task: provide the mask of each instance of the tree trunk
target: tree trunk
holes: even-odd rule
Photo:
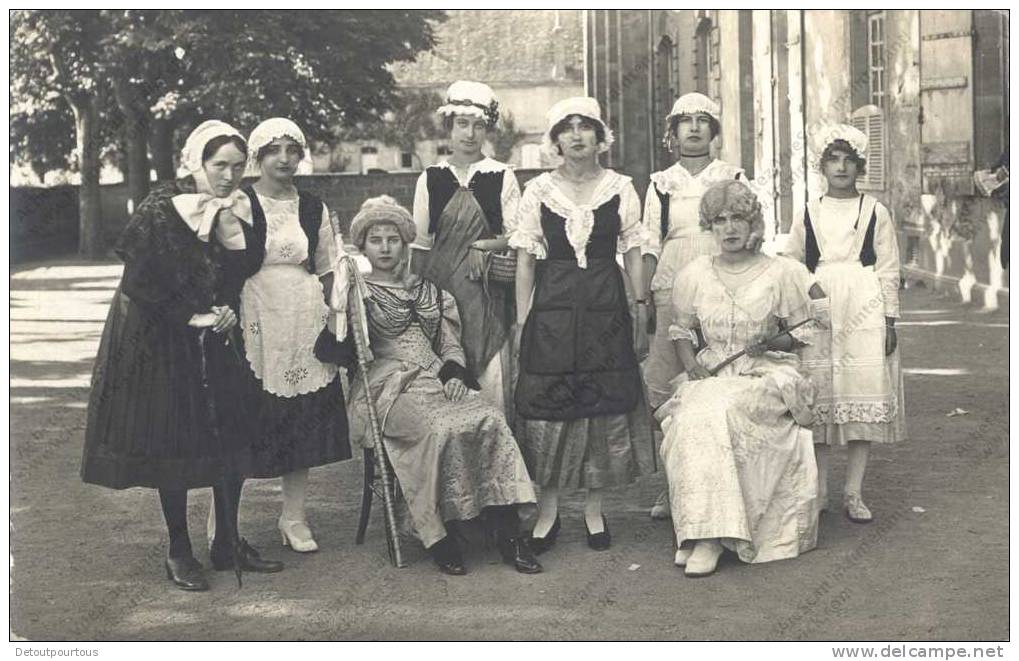
[[[156,171],[158,181],[171,180],[175,178],[176,173],[173,161],[173,132],[174,126],[172,121],[168,119],[155,119],[152,123],[152,128],[150,140],[150,146],[152,154],[152,164]]]
[[[127,173],[129,197],[133,202],[136,209],[149,192],[151,174],[148,153],[148,121],[144,114],[134,109],[126,110],[122,108],[125,120],[125,136],[127,144]]]
[[[114,95],[119,109],[124,118],[125,140],[127,145],[126,164],[129,197],[132,201],[135,209],[148,194],[151,174],[148,153],[148,139],[149,119],[147,109],[141,107],[131,84],[124,80],[114,79],[113,84]]]
[[[77,150],[79,155],[79,168],[81,179],[79,190],[79,254],[87,259],[96,260],[103,257],[105,245],[101,210],[99,174],[98,111],[95,97],[87,97],[70,102],[75,117]]]

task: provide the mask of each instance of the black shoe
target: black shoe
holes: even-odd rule
[[[209,585],[202,573],[203,567],[192,555],[180,558],[168,557],[165,562],[167,576],[179,589],[187,591],[205,591],[209,589]]]
[[[605,529],[601,532],[592,534],[588,528],[585,519],[585,527],[587,530],[587,542],[589,547],[594,550],[600,551],[609,549],[611,544],[611,536],[604,516],[602,516],[603,528]]]
[[[465,575],[467,572],[460,549],[456,542],[448,535],[428,549],[440,571],[448,575],[454,575],[456,576]]]
[[[538,561],[528,542],[527,538],[520,536],[502,538],[497,541],[497,545],[504,562],[513,566],[519,573],[528,574],[535,574],[543,572],[543,567]]]
[[[272,560],[264,560],[256,550],[248,544],[242,537],[239,541],[238,553],[242,571],[257,573],[273,573],[282,571],[284,567],[283,562]],[[210,551],[210,558],[213,568],[218,571],[234,570],[234,555],[228,546],[214,543]]]
[[[533,536],[533,531],[529,543],[530,550],[535,554],[540,554],[545,552],[553,547],[560,531],[560,518],[558,513],[552,526],[548,532],[544,537],[537,537]]]

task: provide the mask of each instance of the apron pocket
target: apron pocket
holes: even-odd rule
[[[636,357],[633,350],[631,320],[630,316],[625,310],[615,307],[611,309],[588,309],[578,324],[577,341],[577,373],[615,371],[637,367]]]
[[[569,308],[533,309],[528,319],[521,348],[522,360],[526,371],[533,374],[564,374],[573,372],[575,346],[573,334],[573,310]]]

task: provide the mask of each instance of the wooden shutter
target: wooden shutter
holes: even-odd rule
[[[967,10],[924,10],[919,12],[921,43],[921,170],[923,194],[972,195],[974,165],[973,154],[974,110],[973,91],[973,31],[972,12]]]
[[[883,110],[877,106],[871,104],[858,109],[852,114],[851,121],[852,126],[863,132],[868,138],[868,147],[866,157],[866,174],[858,179],[857,186],[860,190],[877,191],[883,191],[886,186],[886,167],[887,159],[886,150],[887,138]]]

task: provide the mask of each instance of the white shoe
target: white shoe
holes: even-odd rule
[[[716,539],[698,540],[692,553],[686,563],[685,575],[689,577],[707,577],[716,571],[718,561],[723,551],[721,543]]]
[[[671,518],[671,510],[669,496],[669,492],[667,489],[660,492],[653,506],[650,511],[650,517],[655,520],[663,520]]]
[[[862,500],[860,494],[856,493],[845,493],[843,503],[845,512],[848,519],[855,523],[870,523],[873,519],[872,513]]]
[[[695,546],[691,543],[683,543],[685,544],[675,551],[674,565],[681,567],[685,566],[693,552]]]
[[[313,537],[310,529],[305,521],[288,521],[281,518],[278,522],[278,527],[281,537],[283,546],[288,546],[297,552],[306,553],[313,552],[318,550],[318,546]]]

